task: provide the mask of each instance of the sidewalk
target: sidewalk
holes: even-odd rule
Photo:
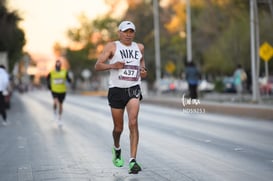
[[[183,100],[182,96],[166,94],[160,95],[145,95],[143,101],[143,102],[156,104],[176,108],[183,110],[196,110],[200,110],[207,113],[223,114],[227,115],[238,116],[253,118],[264,119],[269,120],[273,120],[273,104],[253,103],[248,99],[243,102],[237,102],[232,99],[233,94],[229,95],[222,94],[202,96],[199,100],[198,105],[193,105],[195,104],[189,105],[183,105]]]
[[[235,100],[236,94],[211,93],[207,93],[202,95],[202,96],[199,100],[200,104],[196,105],[188,105],[184,106],[182,100],[182,95],[174,94],[170,93],[157,95],[155,93],[143,94],[143,98],[144,97],[142,102],[148,103],[180,109],[186,111],[186,112],[191,109],[197,109],[203,111],[207,113],[222,114],[235,116],[239,116],[253,118],[269,120],[273,120],[273,96],[266,96],[262,97],[262,103],[254,103],[251,101],[252,97],[250,94],[245,94],[243,97],[243,101],[239,102]],[[107,97],[107,91],[87,91],[85,92],[81,92],[82,95],[91,96],[96,96]]]

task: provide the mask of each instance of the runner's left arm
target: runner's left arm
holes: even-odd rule
[[[66,74],[66,78],[69,83],[72,83],[72,80],[70,76],[69,77],[69,72],[67,70]]]
[[[140,43],[138,43],[138,46],[143,56],[142,57],[140,61],[140,74],[141,78],[143,78],[147,77],[147,69],[145,64],[144,53],[144,45]]]

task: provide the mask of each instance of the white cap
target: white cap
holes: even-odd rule
[[[121,31],[125,31],[129,29],[131,29],[135,31],[135,25],[130,21],[122,21],[119,26],[119,30]]]

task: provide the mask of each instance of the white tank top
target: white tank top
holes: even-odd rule
[[[143,55],[142,54],[137,44],[138,43],[133,42],[130,46],[123,45],[120,41],[115,41],[116,46],[116,50],[113,57],[109,60],[109,63],[112,64],[118,61],[125,62],[124,68],[122,69],[111,69],[110,71],[109,84],[110,89],[112,87],[127,88],[136,85],[140,85],[141,81],[140,72],[140,61]]]

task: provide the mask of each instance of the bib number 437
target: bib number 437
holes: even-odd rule
[[[119,79],[122,80],[137,81],[139,77],[139,70],[138,66],[129,66],[127,67],[128,66],[124,67],[124,69],[119,70]]]

